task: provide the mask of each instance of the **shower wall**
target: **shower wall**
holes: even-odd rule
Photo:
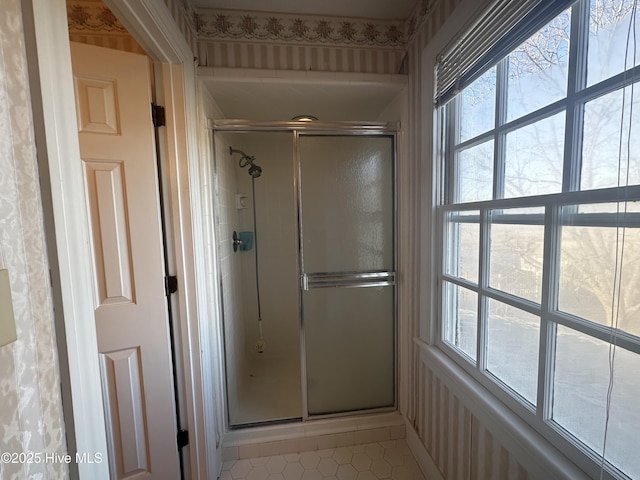
[[[233,147],[256,157],[256,163],[263,168],[262,176],[255,180],[257,235],[252,250],[238,253],[242,266],[243,290],[245,313],[244,317],[246,337],[245,350],[251,358],[260,359],[284,358],[299,362],[298,294],[297,283],[297,236],[293,178],[292,137],[290,133],[269,133],[236,134]],[[237,166],[237,154],[232,160],[235,169],[238,193],[247,195],[247,209],[238,210],[238,230],[253,232],[253,215],[251,179],[246,170]],[[261,355],[256,352],[255,343],[258,338],[255,265],[256,241],[257,238],[262,322],[266,349]]]
[[[228,134],[220,133],[215,136],[216,182],[217,196],[218,250],[221,268],[222,298],[222,305],[224,322],[226,366],[227,370],[227,384],[229,409],[233,410],[238,404],[237,394],[238,390],[237,380],[243,377],[242,372],[246,371],[245,330],[244,322],[234,320],[245,316],[241,257],[233,253],[232,233],[239,223],[239,217],[236,205],[236,194],[238,190],[236,178],[236,165],[229,160],[229,147],[231,143]]]

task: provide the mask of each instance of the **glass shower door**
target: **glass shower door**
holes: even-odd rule
[[[394,200],[393,182],[394,164],[394,141],[392,136],[338,136],[300,134],[298,141],[301,221],[302,323],[306,365],[307,409],[308,415],[321,415],[394,406],[395,401],[395,343]]]

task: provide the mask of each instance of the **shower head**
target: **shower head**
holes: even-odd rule
[[[257,178],[261,176],[262,170],[260,166],[253,164],[251,164],[251,166],[248,171],[248,172],[253,178]]]
[[[239,162],[239,166],[242,168],[249,166],[248,172],[252,178],[256,178],[260,177],[262,172],[262,168],[254,163],[256,157],[245,154],[242,150],[236,149],[229,147],[230,155],[237,153],[241,155]]]

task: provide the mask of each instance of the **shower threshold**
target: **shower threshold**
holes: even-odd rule
[[[223,461],[269,456],[342,447],[405,438],[406,427],[404,418],[398,411],[370,414],[356,414],[344,417],[312,419],[306,421],[294,420],[231,430],[226,433],[223,440]]]
[[[245,423],[232,425],[228,428],[233,431],[238,430],[246,429],[248,428],[265,427],[277,425],[296,423],[302,422],[302,416],[297,418],[289,418],[275,419],[258,422]]]

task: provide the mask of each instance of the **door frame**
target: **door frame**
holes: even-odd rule
[[[48,230],[49,254],[55,257],[52,281],[60,294],[61,311],[56,312],[56,322],[63,322],[64,339],[58,339],[61,359],[68,358],[61,368],[62,388],[70,393],[71,407],[65,405],[65,423],[69,447],[82,454],[107,453],[106,436],[95,323],[87,320],[94,317],[93,276],[89,238],[89,225],[85,209],[77,207],[86,203],[80,158],[65,0],[31,0],[22,4],[28,58],[37,63],[31,72],[36,141],[44,146],[40,154],[46,157],[41,163],[43,202],[53,216],[54,230]],[[156,77],[158,98],[166,107],[167,125],[164,138],[160,139],[167,169],[162,180],[168,188],[165,211],[170,227],[167,237],[169,252],[178,280],[178,293],[174,301],[179,342],[177,349],[190,443],[185,461],[188,478],[216,478],[219,470],[215,418],[205,413],[215,401],[215,391],[202,379],[211,375],[212,365],[201,361],[200,351],[209,349],[208,340],[199,329],[198,318],[215,318],[208,300],[196,297],[196,291],[206,291],[206,266],[194,258],[205,258],[201,171],[203,166],[198,154],[196,79],[194,55],[164,3],[156,0],[104,0],[106,4],[153,59],[159,73]],[[109,479],[109,470],[107,461],[100,463],[84,463],[77,465],[80,479]]]

